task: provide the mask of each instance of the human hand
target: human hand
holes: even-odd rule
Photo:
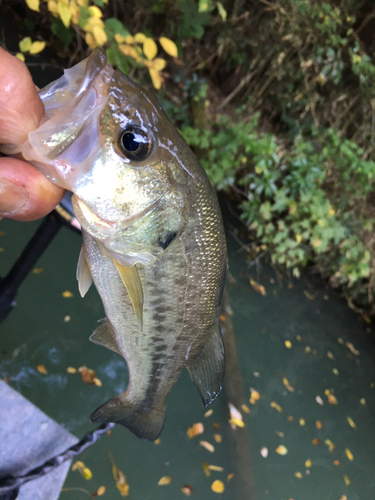
[[[36,129],[44,113],[44,107],[26,65],[21,61],[0,48],[0,144],[22,144],[27,138],[29,132]],[[63,189],[53,184],[31,165],[25,161],[8,157],[0,157],[0,218],[6,217],[20,221],[28,221],[40,218],[48,214],[59,202],[65,193]]]

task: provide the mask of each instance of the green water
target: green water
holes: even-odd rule
[[[140,441],[124,428],[116,426],[111,436],[106,436],[79,457],[92,471],[93,477],[88,482],[76,471],[70,471],[60,498],[66,500],[90,498],[86,492],[70,488],[82,488],[93,494],[101,484],[106,486],[105,499],[121,498],[112,475],[110,453],[130,485],[130,498],[137,500],[183,499],[182,486],[188,484],[194,488],[192,499],[246,500],[251,496],[237,486],[242,482],[253,483],[253,499],[262,500],[345,500],[373,500],[375,496],[375,433],[374,428],[375,354],[373,338],[369,326],[347,307],[344,301],[308,278],[290,282],[263,263],[259,269],[249,265],[246,254],[229,234],[228,238],[231,279],[227,286],[243,387],[243,401],[251,410],[250,415],[242,412],[246,430],[233,431],[229,425],[226,394],[222,393],[212,405],[213,414],[207,419],[198,394],[185,371],[168,397],[167,421],[159,445]],[[87,421],[90,413],[103,402],[124,390],[127,383],[126,365],[121,357],[89,342],[88,337],[104,314],[97,292],[92,288],[83,300],[79,295],[74,274],[81,243],[81,237],[64,227],[36,265],[43,270],[37,274],[31,273],[20,288],[16,307],[0,327],[1,342],[0,377],[10,377],[9,384],[67,429],[79,437],[95,427]],[[0,276],[7,272],[39,223],[21,223],[3,220],[0,228]],[[68,374],[66,368],[83,366],[94,369],[103,387],[84,385],[80,373]],[[204,422],[205,434],[190,440],[185,431],[195,422]],[[236,432],[242,432],[249,444],[245,455],[236,455]],[[223,472],[214,471],[206,478],[202,466],[203,462],[223,467]],[[211,484],[217,478],[225,483],[225,493],[218,494],[211,491]],[[265,286],[266,296],[255,291],[248,281],[251,277]],[[198,444],[201,439],[216,445],[212,454]],[[262,396],[254,405],[249,402],[251,387]],[[173,482],[166,486],[157,486],[161,476],[170,476]],[[338,404],[328,404],[326,389],[336,397]],[[274,450],[283,444],[289,452],[280,456]],[[325,443],[328,438],[336,445],[331,453]],[[48,374],[38,373],[37,365],[45,365]],[[222,443],[215,443],[213,433],[221,433]],[[62,294],[68,289],[74,296],[65,298]],[[259,451],[268,448],[268,455],[265,459]],[[355,422],[356,428],[349,426],[348,416]],[[345,448],[350,450],[354,460],[349,460]],[[289,391],[283,383],[283,376],[289,382]],[[272,407],[270,403],[277,403],[282,411]],[[212,426],[214,422],[220,425],[219,432]],[[316,421],[321,421],[322,428],[317,430]],[[285,341],[291,341],[291,348],[286,348]],[[226,476],[235,473],[230,483]],[[344,474],[351,480],[345,485]],[[311,468],[304,464],[311,459]],[[302,417],[306,425],[299,425]],[[316,401],[318,395],[323,405]]]

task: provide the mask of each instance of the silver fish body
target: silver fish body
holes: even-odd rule
[[[116,422],[124,425],[141,438],[155,440],[163,428],[166,409],[166,398],[184,367],[188,369],[205,405],[209,404],[220,391],[225,361],[224,347],[218,324],[219,305],[224,284],[227,257],[224,230],[216,195],[202,167],[155,99],[127,77],[111,68],[102,51],[96,50],[89,59],[67,71],[63,77],[40,92],[46,108],[46,119],[21,148],[21,153],[55,183],[73,191],[73,206],[83,231],[83,246],[77,271],[80,290],[83,296],[93,280],[102,300],[107,317],[92,335],[91,340],[121,354],[128,361],[129,383],[126,391],[102,405],[91,416],[92,422]]]

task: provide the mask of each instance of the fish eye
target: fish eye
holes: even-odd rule
[[[137,161],[141,161],[147,158],[151,151],[152,143],[151,137],[144,130],[137,126],[131,125],[126,128],[121,134],[118,143],[119,147],[123,154],[131,160]]]

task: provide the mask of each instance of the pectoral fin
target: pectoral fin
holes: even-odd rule
[[[207,343],[200,353],[187,367],[192,380],[196,386],[200,394],[205,407],[215,399],[221,390],[224,373],[225,363],[225,352],[222,337],[218,326],[217,325]]]
[[[142,285],[136,265],[134,265],[131,267],[126,267],[120,264],[116,260],[112,259],[126,288],[128,293],[135,312],[137,318],[140,331],[144,330],[143,329],[143,292]]]
[[[105,318],[100,326],[96,328],[90,337],[90,341],[99,345],[101,345],[121,355],[123,355],[119,349],[113,334],[112,328],[107,318]]]
[[[82,245],[79,257],[77,266],[76,277],[78,281],[78,285],[79,291],[81,296],[84,297],[93,282],[90,270],[86,260],[85,255],[84,247]]]

